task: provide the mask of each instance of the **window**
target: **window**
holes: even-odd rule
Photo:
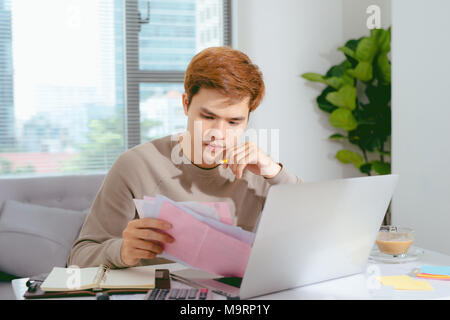
[[[85,174],[107,171],[113,162],[121,153],[135,145],[185,129],[186,121],[181,103],[183,88],[184,71],[193,55],[211,45],[230,45],[230,2],[225,0],[21,0],[0,0],[0,178],[36,175]],[[219,19],[200,23],[200,12],[220,8]],[[218,29],[208,41],[203,35]]]

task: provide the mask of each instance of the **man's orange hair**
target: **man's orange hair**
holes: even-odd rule
[[[253,64],[247,55],[240,51],[226,46],[221,47],[210,47],[203,50],[194,56],[187,67],[184,80],[184,86],[188,99],[188,105],[191,103],[192,99],[201,88],[216,89],[224,95],[229,97],[233,100],[241,101],[249,96],[249,112],[255,110],[261,102],[265,92],[265,87],[262,74],[257,65]]]

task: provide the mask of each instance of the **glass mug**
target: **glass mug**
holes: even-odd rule
[[[391,226],[381,226],[376,239],[376,243],[380,251],[385,254],[391,255],[395,257],[400,256],[405,256],[408,250],[412,244],[414,240],[414,236],[415,232],[412,228]]]

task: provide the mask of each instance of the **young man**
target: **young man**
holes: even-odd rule
[[[252,232],[263,207],[270,186],[283,183],[302,183],[301,179],[290,173],[279,163],[275,162],[253,143],[237,144],[246,127],[250,113],[259,105],[264,95],[265,89],[261,72],[243,52],[226,47],[214,47],[206,49],[194,56],[186,71],[182,101],[184,111],[188,118],[187,132],[161,138],[133,147],[119,156],[106,176],[77,239],[73,245],[67,264],[82,267],[96,266],[103,264],[113,267],[122,267],[166,263],[172,262],[156,256],[163,251],[164,243],[178,241],[166,233],[171,226],[163,220],[149,218],[139,219],[132,198],[142,199],[144,195],[151,196],[161,194],[175,201],[227,201],[237,225]]]

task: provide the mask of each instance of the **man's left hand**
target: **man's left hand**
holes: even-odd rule
[[[255,174],[260,175],[266,178],[274,178],[281,170],[281,166],[264,153],[254,142],[246,142],[242,144],[225,150],[225,155],[226,163],[223,164],[224,168],[230,167],[230,168],[238,179],[242,178],[243,172],[246,168]]]

